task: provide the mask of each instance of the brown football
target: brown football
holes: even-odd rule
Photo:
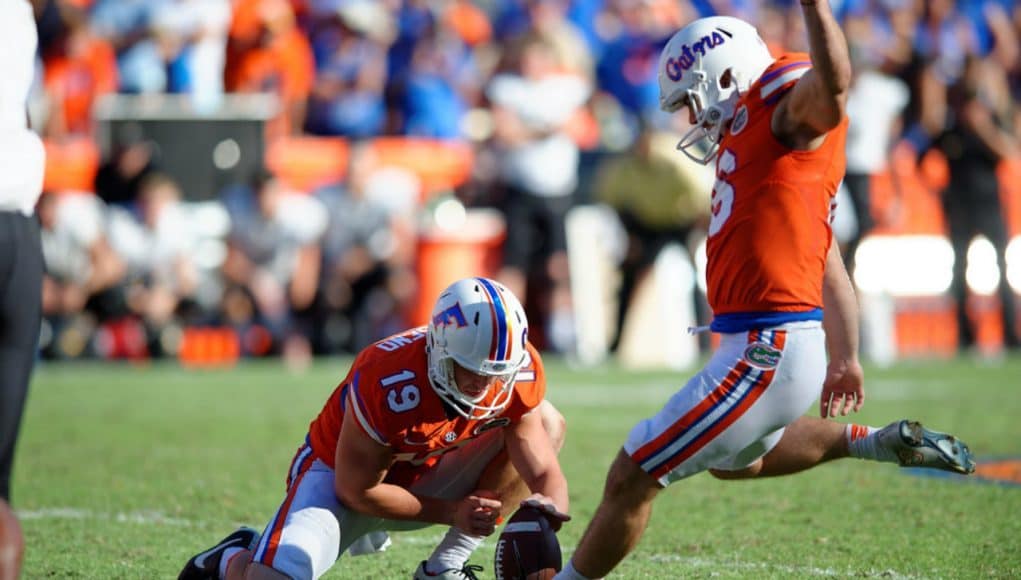
[[[526,506],[518,509],[506,524],[501,532],[495,549],[494,568],[497,580],[549,580],[562,568],[562,558],[560,546],[555,532],[545,514],[537,508]]]

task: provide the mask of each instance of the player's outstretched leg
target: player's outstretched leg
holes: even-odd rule
[[[238,552],[251,550],[256,544],[260,537],[260,533],[252,528],[242,527],[223,539],[216,545],[196,555],[189,560],[179,575],[178,580],[218,580],[220,576],[220,570],[221,564],[224,560],[225,553],[232,555]]]
[[[965,474],[974,473],[976,465],[969,448],[964,442],[949,434],[925,428],[921,423],[909,420],[901,420],[857,438],[850,436],[848,444],[850,456],[893,461],[904,467],[924,467]]]
[[[907,467],[931,468],[966,474],[974,472],[975,464],[968,446],[954,436],[925,428],[918,422],[907,420],[896,421],[882,428],[856,424],[844,424],[832,420],[802,416],[787,426],[779,443],[763,457],[752,465],[736,471],[709,469],[712,474],[721,479],[741,479],[787,475],[806,470],[827,461],[848,457],[894,463]]]

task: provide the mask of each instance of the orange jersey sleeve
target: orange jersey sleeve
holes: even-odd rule
[[[719,332],[736,332],[790,321],[821,318],[823,275],[831,238],[830,222],[832,201],[844,173],[847,120],[827,134],[821,146],[812,151],[795,151],[780,143],[772,133],[771,120],[778,103],[812,65],[807,54],[788,54],[776,60],[740,99],[730,125],[721,140],[711,209],[712,213],[707,244],[707,275],[709,302],[714,314],[712,329]]]

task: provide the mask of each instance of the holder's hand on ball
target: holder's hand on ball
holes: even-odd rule
[[[560,511],[550,497],[537,493],[530,496],[521,502],[520,507],[531,507],[540,510],[547,518],[555,531],[559,531],[563,523],[571,520],[571,516]]]

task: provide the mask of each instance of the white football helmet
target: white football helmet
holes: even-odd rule
[[[693,21],[675,34],[661,52],[658,71],[661,109],[667,112],[674,112],[684,106],[689,106],[694,113],[696,125],[684,135],[677,147],[690,158],[704,165],[709,163],[716,155],[724,124],[733,117],[738,99],[774,60],[765,44],[753,26],[739,19],[725,16],[714,16]],[[720,80],[729,68],[733,81],[726,87],[720,86]],[[696,146],[699,153],[688,151]]]
[[[528,361],[526,345],[528,324],[524,309],[516,297],[504,285],[489,279],[479,277],[459,280],[443,291],[434,306],[428,327],[427,347],[430,381],[437,394],[463,416],[470,419],[484,419],[500,413],[510,402],[517,373]],[[492,387],[473,397],[469,397],[460,390],[455,380],[454,363],[476,374],[498,378],[496,396],[486,403]]]

